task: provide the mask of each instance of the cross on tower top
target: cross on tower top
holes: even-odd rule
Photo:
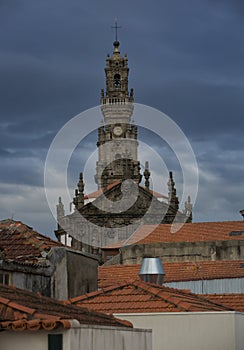
[[[118,22],[116,17],[115,22],[115,26],[110,27],[114,29],[115,29],[115,41],[118,41],[118,29],[123,28],[120,26],[118,26]]]

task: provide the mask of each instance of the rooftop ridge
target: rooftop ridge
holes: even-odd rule
[[[110,315],[96,311],[91,311],[84,307],[78,307],[75,305],[67,305],[55,299],[53,299],[21,289],[4,285],[0,285],[0,321],[0,329],[24,330],[28,329],[30,330],[34,327],[39,329],[40,327],[46,330],[50,330],[62,326],[67,328],[70,320],[77,319],[81,324],[102,325],[113,326],[132,327],[132,324],[127,321],[120,320]]]
[[[130,281],[124,283],[116,284],[101,293],[96,293],[88,294],[78,301],[76,301],[77,306],[84,307],[84,306],[91,310],[101,310],[107,313],[115,313],[148,312],[179,312],[202,311],[223,311],[232,310],[231,308],[219,303],[213,302],[196,294],[165,286],[161,286],[149,283],[139,280]]]
[[[244,260],[207,260],[209,261],[189,262],[163,262],[165,273],[165,283],[180,281],[191,281],[203,279],[207,280],[227,278],[244,278]],[[141,264],[134,264],[132,265],[112,265],[100,266],[98,269],[98,280],[99,288],[102,288],[113,285],[122,280],[124,281],[129,279],[140,280],[138,275]]]

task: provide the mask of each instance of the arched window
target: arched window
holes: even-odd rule
[[[114,77],[114,84],[115,88],[121,87],[120,86],[120,75],[119,74],[115,74]]]

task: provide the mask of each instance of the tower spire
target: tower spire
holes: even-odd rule
[[[79,179],[77,186],[79,188],[75,190],[75,197],[73,198],[73,202],[77,210],[81,209],[84,205],[84,185],[83,178],[83,174],[81,171]]]
[[[145,163],[145,169],[143,174],[145,178],[145,187],[148,191],[149,190],[150,184],[149,180],[150,176],[149,166],[149,162],[147,160]]]
[[[177,211],[178,211],[179,207],[179,203],[178,198],[176,194],[175,181],[174,183],[173,174],[171,170],[169,173],[168,187],[169,191],[168,196],[169,194],[169,205]]]

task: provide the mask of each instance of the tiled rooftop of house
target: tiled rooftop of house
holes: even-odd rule
[[[182,242],[214,241],[225,240],[244,240],[244,220],[240,221],[212,222],[208,222],[186,223],[183,225],[180,224],[180,228],[177,232],[173,232],[179,227],[179,224],[144,225],[138,228],[132,236],[128,240],[121,242],[116,247],[121,247],[125,245],[138,244],[147,244],[159,242],[169,243]],[[109,246],[104,248],[110,248]]]
[[[35,231],[30,227],[26,225],[19,221],[9,219],[0,221],[0,257],[6,262],[13,262],[21,264],[41,265],[46,263],[45,257],[52,247],[58,247],[63,246],[62,244],[53,240],[48,237],[41,234]]]
[[[228,307],[236,310],[237,311],[244,312],[244,293],[239,293],[233,294],[216,294],[200,295],[207,299],[211,301],[216,303],[220,303]]]
[[[214,303],[195,294],[167,287],[143,282],[139,280],[129,281],[105,288],[101,290],[87,294],[71,299],[70,302],[78,306],[87,308],[90,310],[94,310],[107,313],[137,313],[160,312],[193,312],[216,311],[225,311],[230,309],[230,308]]]
[[[14,330],[18,331],[29,330],[35,331],[40,329],[51,330],[59,327],[70,328],[71,324],[69,320],[78,320],[80,324],[93,325],[120,326],[129,327],[133,326],[129,322],[125,322],[117,319],[112,316],[107,315],[96,312],[92,312],[84,308],[77,307],[74,305],[66,305],[63,303],[54,299],[48,298],[34,293],[3,285],[0,285],[0,330]]]
[[[163,262],[163,266],[165,271],[165,282],[191,281],[195,280],[206,279],[235,278],[244,278],[244,260],[235,260],[227,261],[221,260],[223,261],[210,261],[188,262]],[[122,265],[100,266],[98,270],[98,285],[100,289],[130,279],[139,279],[138,273],[141,265],[136,264],[134,265]]]

